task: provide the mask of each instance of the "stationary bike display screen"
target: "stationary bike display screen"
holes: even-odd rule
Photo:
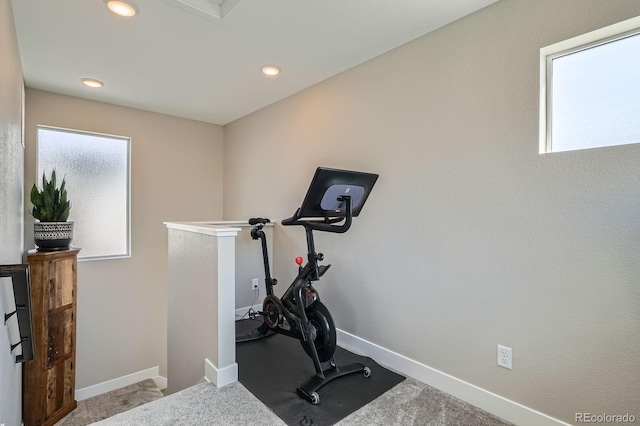
[[[363,186],[338,184],[336,185],[331,185],[326,191],[321,201],[320,206],[324,211],[333,211],[340,214],[345,206],[345,202],[338,199],[342,196],[350,196],[352,200],[352,205],[359,205],[365,192]]]
[[[376,174],[318,167],[312,181],[299,212],[299,217],[339,217],[345,215],[344,209],[345,203],[338,199],[343,196],[350,196],[351,200],[353,216],[358,216],[378,177]]]

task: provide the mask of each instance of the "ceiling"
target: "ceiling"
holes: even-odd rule
[[[39,89],[223,125],[282,99],[495,2],[490,0],[232,0],[219,20],[184,6],[190,2],[208,2],[219,11],[227,0],[132,0],[140,11],[134,18],[123,18],[109,12],[103,0],[12,0],[15,22],[26,87]],[[265,77],[259,70],[265,64],[277,65],[283,71],[276,77]],[[106,83],[101,89],[92,89],[80,84],[83,77],[95,78]]]

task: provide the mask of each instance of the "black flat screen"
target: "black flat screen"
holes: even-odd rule
[[[354,217],[358,216],[365,202],[379,175],[370,173],[318,167],[300,209],[299,217],[337,217],[344,216],[344,203],[337,200],[340,196],[347,195],[352,197],[352,212]]]

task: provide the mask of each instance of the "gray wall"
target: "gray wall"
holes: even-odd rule
[[[24,156],[21,125],[23,84],[22,71],[15,32],[11,4],[10,0],[0,0],[0,65],[0,264],[13,264],[22,263],[23,239],[23,174]],[[8,328],[4,325],[4,321],[0,320],[0,424],[19,425],[21,421],[21,364],[15,364],[14,356],[9,353],[10,340]],[[4,299],[3,291],[0,291],[0,319],[4,314],[4,308],[8,303]],[[0,279],[0,285],[10,287],[11,279]]]
[[[640,315],[640,144],[546,155],[538,155],[539,48],[640,14],[640,2],[633,0],[504,0],[242,119],[225,126],[224,217],[229,219],[259,214],[280,220],[292,214],[301,201],[316,165],[379,172],[381,177],[367,205],[347,235],[318,234],[317,247],[334,266],[317,286],[339,328],[470,383],[557,418],[573,423],[575,412],[639,414],[640,374],[638,367]],[[294,257],[305,252],[303,231],[279,226],[274,229],[275,274],[283,284],[295,275]],[[496,366],[496,343],[513,347],[513,371]]]
[[[161,375],[166,377],[167,329],[167,230],[163,221],[220,220],[222,215],[222,127],[211,124],[35,90],[28,88],[26,99],[26,129],[25,174],[28,188],[36,177],[35,164],[36,126],[41,124],[131,137],[131,190],[132,258],[78,262],[77,374],[75,387],[79,389],[159,365]],[[28,215],[25,222],[25,246],[33,247],[32,218]],[[73,202],[73,193],[68,196]]]

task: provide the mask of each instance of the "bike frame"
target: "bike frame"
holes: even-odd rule
[[[252,238],[261,240],[263,258],[265,273],[265,283],[266,295],[265,300],[276,305],[290,326],[290,330],[280,327],[268,328],[277,333],[303,340],[312,354],[312,358],[318,374],[323,374],[323,366],[320,361],[314,344],[315,336],[315,331],[310,325],[305,310],[311,304],[305,304],[303,292],[310,291],[316,296],[314,302],[320,300],[319,296],[312,284],[313,281],[318,281],[331,265],[321,265],[317,263],[325,258],[321,253],[316,253],[313,231],[317,230],[326,232],[343,233],[348,230],[352,222],[351,197],[346,196],[339,199],[345,203],[345,212],[344,217],[330,218],[319,220],[300,220],[297,214],[290,218],[282,221],[284,226],[299,225],[304,227],[307,244],[307,262],[304,266],[300,266],[298,275],[280,299],[274,295],[273,286],[278,282],[270,276],[269,259],[265,233],[262,229],[264,222],[257,223],[251,233]],[[263,324],[260,331],[266,333],[267,331]],[[267,315],[267,312],[259,312],[263,315]],[[340,225],[335,224],[345,221]]]

